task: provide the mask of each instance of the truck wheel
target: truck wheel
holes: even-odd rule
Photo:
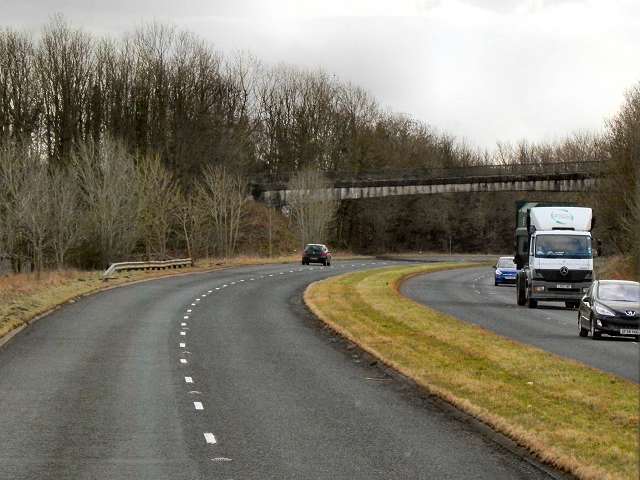
[[[526,303],[525,287],[523,282],[522,275],[518,273],[517,284],[516,282],[517,301],[517,305],[522,306],[524,306]]]
[[[530,297],[528,297],[526,301],[527,303],[528,308],[536,308],[537,306],[537,301],[533,299]]]

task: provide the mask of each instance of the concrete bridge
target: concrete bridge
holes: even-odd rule
[[[287,185],[290,174],[281,175],[277,177],[253,177],[252,182],[252,191],[254,199],[279,208],[294,201],[340,200],[369,198],[399,195],[417,195],[451,193],[510,191],[535,191],[568,192],[593,190],[602,174],[600,161],[556,164],[504,166],[460,167],[456,168],[325,172],[328,188],[319,190],[290,190]]]

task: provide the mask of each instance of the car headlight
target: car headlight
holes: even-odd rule
[[[495,272],[497,275],[501,275],[502,273],[502,271],[498,269],[497,268]]]
[[[614,314],[611,310],[601,305],[597,304],[595,306],[595,311],[599,314],[605,316],[615,316],[615,312]]]

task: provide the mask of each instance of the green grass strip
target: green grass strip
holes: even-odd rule
[[[332,328],[386,364],[412,379],[432,393],[466,412],[525,447],[546,463],[586,480],[638,479],[639,463],[638,429],[639,401],[639,385],[616,376],[505,338],[422,306],[400,295],[398,289],[400,282],[411,276],[449,268],[467,267],[472,265],[439,264],[372,270],[335,277],[311,285],[305,294],[305,300],[311,309]]]

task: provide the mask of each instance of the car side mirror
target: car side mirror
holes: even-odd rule
[[[497,269],[497,266],[493,265],[495,266],[492,266],[493,269]]]
[[[583,296],[582,301],[583,302],[586,304],[589,304],[589,297],[590,296],[587,295]]]

